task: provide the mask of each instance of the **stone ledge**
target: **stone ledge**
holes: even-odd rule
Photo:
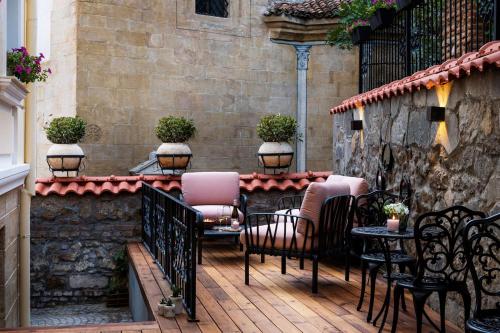
[[[10,106],[15,107],[21,107],[22,105],[21,103],[29,92],[29,91],[22,82],[17,79],[18,78],[7,76],[9,77],[0,77],[0,101],[2,101]]]
[[[269,28],[269,34],[271,39],[289,41],[303,42],[326,41],[328,31],[335,27],[339,22],[338,18],[328,19],[324,19],[306,20],[294,17],[283,15],[279,16],[268,16],[263,18],[263,20]]]

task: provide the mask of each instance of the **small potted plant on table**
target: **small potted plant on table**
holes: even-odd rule
[[[165,317],[167,318],[171,318],[175,317],[175,306],[172,301],[173,300],[169,299],[163,298],[158,305],[158,311],[160,315]]]
[[[372,31],[380,28],[386,28],[391,25],[395,15],[397,6],[396,4],[396,0],[372,0],[372,5],[371,10],[373,13],[369,20]]]
[[[185,142],[189,140],[195,133],[196,129],[193,121],[182,117],[168,116],[160,119],[155,129],[155,133],[162,143],[157,150],[157,160],[159,165],[162,170],[168,169],[173,170],[182,170],[186,169],[190,161],[192,154],[190,147]]]
[[[295,137],[297,130],[297,122],[293,117],[279,114],[264,116],[260,121],[257,127],[257,134],[264,142],[260,147],[258,151],[259,161],[265,168],[288,168],[291,164],[293,157],[294,150],[290,143]]]
[[[59,117],[53,119],[45,130],[47,137],[53,144],[49,149],[47,153],[47,162],[52,173],[60,172],[59,176],[70,176],[70,171],[77,174],[80,169],[81,162],[85,155],[82,149],[77,143],[85,136],[86,122],[82,119],[78,117]]]
[[[182,311],[182,298],[181,293],[182,289],[174,284],[174,285],[171,286],[172,295],[169,297],[172,301],[175,306],[175,314],[180,314]]]
[[[409,209],[405,204],[401,203],[394,203],[392,204],[388,204],[383,207],[384,213],[388,217],[387,222],[387,227],[388,231],[393,232],[402,232],[406,231],[407,227],[407,222],[409,213]]]

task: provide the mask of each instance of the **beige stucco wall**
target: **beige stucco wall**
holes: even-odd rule
[[[292,46],[273,44],[268,37],[268,32],[261,15],[268,0],[232,0],[229,20],[195,15],[192,1],[179,0],[117,1],[78,1],[77,6],[76,113],[88,121],[90,127],[83,146],[88,158],[84,173],[89,175],[126,174],[129,169],[145,159],[160,143],[153,134],[153,128],[160,117],[172,114],[185,116],[194,119],[198,129],[196,137],[190,141],[194,156],[192,170],[237,170],[244,172],[255,170],[257,161],[255,157],[260,142],[254,130],[260,117],[269,113],[296,114],[296,56]],[[308,169],[329,170],[332,166],[332,125],[328,109],[356,92],[356,56],[352,53],[325,46],[314,46],[311,53],[309,74]],[[67,103],[63,108],[46,109],[45,114],[66,114],[71,103]],[[39,158],[39,166],[44,170],[39,176],[47,175],[45,160]],[[63,22],[72,27],[73,19],[68,19]],[[70,29],[63,33],[69,36],[75,31]]]
[[[37,84],[36,94],[37,125],[37,176],[44,176],[49,175],[45,156],[50,144],[45,135],[43,129],[52,118],[56,116],[76,116],[76,88],[77,66],[76,60],[77,12],[77,0],[53,0],[51,16],[51,46],[50,59],[43,64],[53,71],[45,83]]]

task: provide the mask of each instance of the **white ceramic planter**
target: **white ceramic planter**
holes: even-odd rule
[[[167,318],[171,318],[175,317],[175,306],[174,304],[170,306],[165,304],[158,304],[158,311],[159,315],[160,315]]]
[[[79,168],[81,161],[81,157],[59,157],[62,156],[84,156],[84,153],[81,147],[76,144],[53,144],[49,149],[47,153],[47,161],[52,170],[76,170]],[[51,156],[58,156],[56,157],[49,157]]]
[[[182,298],[181,296],[177,297],[169,296],[170,300],[172,301],[175,306],[175,314],[180,314],[182,311],[183,306],[182,303]]]
[[[277,155],[259,156],[260,162],[266,167],[276,168],[283,167],[287,167],[290,165],[293,158],[293,155],[278,156],[278,154],[288,154],[294,152],[293,147],[287,142],[264,142],[260,147],[257,154],[275,154]]]
[[[158,160],[161,168],[168,169],[183,169],[187,168],[190,158],[192,154],[190,147],[185,143],[162,143],[157,150],[157,154],[161,155],[165,154],[172,155],[191,155],[184,157],[159,157]]]

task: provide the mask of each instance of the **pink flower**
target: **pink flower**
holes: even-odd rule
[[[52,74],[52,72],[50,68],[48,68],[47,71],[49,74]]]
[[[27,67],[23,70],[25,70],[26,74],[30,74],[32,70],[30,67]]]
[[[15,73],[21,74],[24,68],[20,65],[16,65],[15,69]]]
[[[40,54],[39,58],[42,59],[44,59],[45,58],[43,53],[40,53]]]

